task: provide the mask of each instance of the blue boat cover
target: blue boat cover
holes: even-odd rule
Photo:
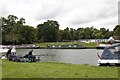
[[[120,44],[115,44],[111,46],[105,48],[101,56],[101,59],[120,59],[120,50],[119,50],[111,51],[115,49],[115,47],[116,47],[120,48]]]

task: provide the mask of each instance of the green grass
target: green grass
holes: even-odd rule
[[[118,68],[116,67],[105,67],[91,66],[85,65],[69,64],[61,63],[47,62],[43,62],[27,63],[23,63],[11,62],[4,60],[2,62],[2,77],[5,78],[118,78]]]
[[[48,43],[33,43],[36,45],[42,47],[46,47],[47,44],[50,44],[48,45],[53,44],[57,45],[66,44],[81,44],[85,46],[86,47],[96,47],[96,43],[94,42],[87,43],[81,42],[50,42]]]

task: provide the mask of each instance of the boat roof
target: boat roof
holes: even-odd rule
[[[120,44],[113,44],[113,45],[106,47],[103,52],[101,56],[101,59],[120,59],[120,49],[119,51],[120,47]],[[118,47],[119,49],[117,51],[115,47]],[[116,50],[113,50],[114,49]]]

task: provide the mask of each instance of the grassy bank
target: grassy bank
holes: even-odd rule
[[[21,63],[11,62],[4,60],[1,62],[3,63],[2,66],[2,72],[3,78],[117,78],[118,76],[118,68],[116,67],[100,67],[96,66],[80,65],[71,64],[59,63],[47,62],[43,62],[27,63]]]
[[[70,44],[68,45],[73,44],[80,44],[85,46],[86,47],[96,47],[96,43],[94,42],[89,43],[79,42],[51,42],[47,43],[33,43],[36,45],[42,47],[46,47],[46,45],[55,44],[55,45],[59,45]]]

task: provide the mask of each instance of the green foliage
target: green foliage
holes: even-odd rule
[[[42,42],[56,42],[58,39],[58,35],[59,25],[57,21],[49,20],[48,21],[43,23],[44,24],[40,24],[37,26],[38,32],[38,39]]]
[[[120,36],[120,25],[117,25],[114,29],[114,36]]]
[[[48,20],[45,22],[41,24],[38,24],[37,28],[31,27],[33,26],[25,25],[25,20],[24,18],[20,18],[20,20],[17,16],[11,15],[10,15],[6,18],[2,17],[0,18],[2,25],[2,38],[3,44],[29,44],[37,41],[38,42],[49,42],[66,41],[73,41],[81,39],[107,39],[112,36],[113,36],[113,33],[115,37],[116,36],[120,36],[120,25],[118,25],[114,28],[114,32],[113,31],[109,31],[109,29],[101,28],[100,29],[100,30],[95,28],[92,26],[93,27],[89,27],[83,28],[81,27],[77,29],[69,28],[68,27],[63,30],[60,30],[59,27],[60,26],[58,22],[53,20]]]
[[[71,38],[70,32],[68,27],[65,29],[64,30],[62,34],[62,40],[70,40]]]
[[[2,18],[2,39],[3,43],[1,44],[27,44],[34,43],[32,42],[36,40],[36,31],[33,27],[25,25],[24,26],[25,20],[24,18],[20,18],[19,21],[17,17],[13,15],[10,15],[6,18],[2,17],[1,20]]]
[[[95,34],[97,40],[98,39],[102,39],[103,37],[103,36],[102,32],[98,32]]]
[[[84,39],[85,36],[84,35],[85,32],[83,28],[78,28],[77,31],[78,35],[78,39]]]
[[[109,31],[104,34],[106,39],[109,39],[112,35],[113,37],[114,32],[113,31]]]

